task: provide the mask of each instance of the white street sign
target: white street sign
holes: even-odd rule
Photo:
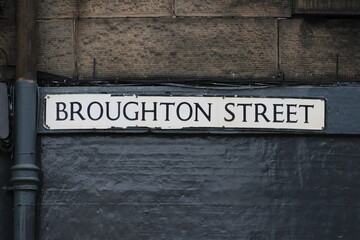
[[[44,122],[45,128],[52,130],[69,129],[101,129],[139,127],[166,129],[199,128],[206,128],[283,129],[316,130],[325,130],[325,99],[278,98],[236,97],[182,96],[115,96],[108,94],[59,94],[59,95],[46,95],[45,121]]]

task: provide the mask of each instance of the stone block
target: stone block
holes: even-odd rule
[[[347,1],[341,0],[295,0],[294,8],[294,12],[300,14],[331,14],[342,15],[346,14],[353,15],[360,15],[360,0],[345,0]]]
[[[316,19],[309,18],[305,19],[280,20],[280,55],[281,69],[284,73],[286,79],[316,80],[358,80],[360,73],[360,21],[357,19]]]
[[[80,17],[101,18],[124,17],[152,17],[171,16],[173,13],[173,0],[135,0],[137,1],[129,0],[109,0],[105,1],[89,0],[84,1],[80,1],[80,7],[79,5],[80,13]]]
[[[200,77],[223,78],[273,78],[276,74],[276,20],[270,19],[228,19],[214,18],[210,19],[202,18],[132,18],[111,20],[101,19],[94,19],[80,20],[78,30],[79,73],[81,78],[122,78],[126,77],[145,78],[167,77],[178,78],[196,78]]]
[[[254,17],[291,17],[292,1],[290,0],[275,0],[271,1],[257,0],[219,0],[215,1],[203,0],[176,0],[175,10],[176,16],[231,16]]]
[[[75,64],[74,41],[74,31],[73,20],[69,19],[62,19],[60,20],[51,20],[39,21],[38,28],[39,28],[38,33],[38,70],[51,73],[69,77],[75,76]]]
[[[73,18],[77,16],[78,11],[78,7],[77,5],[79,1],[75,0],[40,0],[38,4],[38,18],[41,19],[46,19],[67,18]]]

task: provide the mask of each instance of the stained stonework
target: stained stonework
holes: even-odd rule
[[[78,51],[79,55],[79,74],[81,78],[91,78],[93,71],[93,59],[96,58],[96,78],[135,77],[220,77],[235,78],[272,78],[276,72],[276,21],[271,19],[227,19],[215,18],[211,19],[177,18],[150,19],[138,18],[137,19],[87,20],[79,21],[78,33],[79,45]]]
[[[219,0],[215,1],[201,0],[176,0],[175,11],[177,16],[231,16],[254,17],[291,17],[292,0],[274,0],[270,1],[258,0]]]
[[[80,17],[101,18],[126,17],[158,17],[171,16],[173,13],[173,0],[117,0],[107,1],[89,0],[84,1],[80,1],[79,7]]]
[[[73,20],[69,19],[57,19],[59,20],[43,21],[39,21],[38,24],[39,31],[38,38],[38,70],[51,73],[56,74],[63,76],[71,77],[75,76],[75,56],[74,49],[75,51],[74,40],[74,31]]]
[[[287,79],[316,80],[316,79],[327,80],[358,80],[360,73],[360,21],[356,19],[341,20],[339,19],[292,19],[280,21],[280,54],[281,68]]]
[[[345,14],[350,15],[360,15],[360,1],[358,0],[303,0],[294,0],[294,13],[301,14],[332,14],[343,15]]]

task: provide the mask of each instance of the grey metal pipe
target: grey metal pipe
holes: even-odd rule
[[[37,93],[36,70],[36,0],[17,0],[17,56],[16,69],[15,98],[15,147],[14,151],[15,161],[15,165],[11,168],[12,172],[12,181],[14,192],[14,240],[35,240],[35,213],[36,197],[38,186],[38,167],[35,165],[36,161],[36,143],[37,133],[36,129],[37,117]]]
[[[38,167],[35,165],[36,159],[36,97],[37,87],[35,82],[19,81],[16,82],[15,105],[15,165],[11,168],[12,172],[12,177],[11,182],[13,183],[14,195],[14,240],[31,240],[35,239],[35,202],[37,191],[37,185],[39,181],[38,176]]]

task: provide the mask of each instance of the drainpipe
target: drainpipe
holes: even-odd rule
[[[37,118],[37,93],[36,68],[36,0],[17,0],[17,49],[16,72],[15,95],[15,147],[14,151],[15,161],[15,165],[11,168],[12,172],[12,177],[11,181],[13,185],[14,195],[14,240],[35,240],[35,203],[38,187],[38,172],[39,168],[35,165],[36,159],[36,144],[37,132],[36,128]]]

